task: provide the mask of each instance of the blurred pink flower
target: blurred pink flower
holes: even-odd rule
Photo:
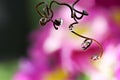
[[[39,29],[38,29],[31,33],[29,38],[31,43],[31,44],[28,50],[29,60],[23,59],[20,64],[20,68],[15,75],[13,79],[14,80],[76,80],[76,75],[80,75],[83,73],[87,75],[89,74],[91,80],[114,80],[114,78],[120,79],[119,74],[119,70],[120,66],[116,67],[116,65],[120,62],[116,59],[118,59],[118,55],[120,55],[119,49],[120,50],[119,44],[120,46],[120,38],[118,37],[120,34],[119,23],[116,23],[116,21],[120,20],[120,19],[116,19],[116,15],[120,15],[115,13],[117,12],[115,11],[111,12],[111,10],[104,9],[99,7],[93,7],[90,9],[89,5],[85,7],[88,9],[89,16],[85,17],[81,20],[80,20],[78,25],[75,25],[74,30],[79,33],[97,40],[103,45],[104,49],[104,54],[101,60],[97,62],[92,62],[90,58],[100,52],[96,44],[94,43],[85,51],[81,50],[81,44],[83,41],[83,39],[71,33],[68,28],[69,24],[70,24],[74,21],[70,16],[70,10],[66,7],[62,6],[59,10],[60,11],[54,11],[55,13],[53,19],[62,18],[64,22],[63,22],[62,26],[60,26],[58,30],[55,30],[53,26],[50,22],[45,25],[47,26],[44,26]],[[77,9],[82,10],[82,7],[78,6],[76,6]],[[90,0],[94,2],[91,5],[93,6],[95,0]],[[89,3],[86,0],[85,3]],[[115,72],[114,68],[115,69],[117,70]]]
[[[80,0],[77,4],[78,7],[81,7],[85,9],[85,10],[88,9],[92,8],[95,4],[95,0]],[[57,0],[61,2],[66,2],[70,4],[75,3],[73,2],[77,0]]]
[[[106,1],[102,0],[96,0],[96,6],[98,6],[109,9],[110,8],[116,7],[120,7],[120,0],[104,0]]]

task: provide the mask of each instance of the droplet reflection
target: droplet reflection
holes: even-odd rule
[[[91,60],[96,61],[100,59],[100,56],[99,55],[95,55],[91,57]]]
[[[86,40],[81,44],[81,48],[84,50],[85,50],[91,45],[92,41],[93,40],[88,39],[84,39]]]
[[[48,19],[44,17],[42,17],[41,19],[40,17],[39,24],[44,25],[45,25]]]
[[[54,24],[58,26],[61,26],[63,24],[63,20],[60,18],[56,19],[55,18]]]

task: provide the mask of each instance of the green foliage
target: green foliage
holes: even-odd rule
[[[43,1],[48,3],[48,4],[53,0],[28,0],[28,7],[26,6],[28,10],[28,15],[29,21],[28,19],[29,25],[29,27],[32,29],[39,27],[38,24],[39,26],[38,22],[39,23],[40,16],[38,14],[35,9],[35,7],[39,2],[43,2]],[[41,6],[40,9],[42,9]]]
[[[76,80],[90,80],[90,78],[87,74],[83,73],[82,72],[79,76],[78,75]]]
[[[6,61],[2,62],[0,62],[0,80],[12,80],[12,78],[14,74],[17,69],[18,64],[17,60],[13,60],[15,61],[4,62]]]

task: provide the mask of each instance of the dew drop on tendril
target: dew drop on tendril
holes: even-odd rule
[[[100,56],[98,55],[93,55],[91,58],[92,61],[96,61],[100,59]]]
[[[82,44],[81,43],[81,47],[84,51],[85,50],[91,45],[92,41],[93,40],[87,39],[86,38]]]
[[[47,18],[43,17],[41,18],[40,18],[39,22],[41,25],[45,25],[47,21]]]
[[[63,20],[60,18],[56,19],[55,18],[54,24],[57,26],[61,26],[63,24]]]

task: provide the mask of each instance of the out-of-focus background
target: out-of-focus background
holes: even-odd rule
[[[12,80],[11,78],[13,74],[14,73],[18,66],[18,62],[21,57],[26,57],[26,49],[29,43],[28,42],[27,37],[30,31],[34,30],[33,29],[38,27],[38,19],[39,17],[35,10],[35,5],[42,0],[0,0],[0,80]],[[51,0],[47,1],[49,2]]]
[[[27,59],[29,54],[28,51],[28,47],[30,44],[28,36],[29,36],[31,32],[37,29],[38,29],[39,25],[38,23],[40,17],[35,10],[35,6],[38,2],[43,1],[43,0],[0,0],[0,80],[12,80],[16,72],[19,71],[19,67],[20,61],[22,58]],[[79,4],[81,5],[83,9],[90,11],[90,18],[82,22],[91,21],[91,22],[87,24],[93,24],[93,26],[99,26],[99,30],[104,33],[108,33],[107,36],[104,37],[105,34],[99,33],[98,34],[102,35],[104,39],[100,39],[100,37],[96,36],[98,40],[100,40],[103,45],[104,45],[105,51],[106,53],[111,54],[111,50],[109,53],[109,49],[112,50],[113,48],[113,53],[118,53],[118,54],[114,56],[119,56],[120,52],[115,49],[120,49],[120,45],[117,44],[120,43],[119,39],[120,29],[120,1],[118,0],[105,0],[107,1],[101,0],[80,0]],[[105,79],[99,79],[100,80],[120,80],[120,70],[118,60],[120,60],[119,58],[116,60],[115,58],[117,57],[114,57],[113,61],[118,61],[118,62],[111,64],[110,63],[110,61],[104,63],[104,59],[106,61],[110,58],[108,54],[107,58],[103,59],[103,63],[106,64],[108,63],[108,65],[110,64],[110,66],[104,66],[103,67],[105,67],[105,69],[112,68],[113,68],[113,69],[109,69],[106,73],[111,74],[109,75],[113,77],[110,77],[106,74],[105,75]],[[102,74],[98,75],[92,79],[93,77],[93,75],[89,75],[92,77],[85,76],[87,75],[82,74],[82,70],[81,73],[80,78],[72,79],[73,78],[67,80],[99,80],[96,78],[101,76]],[[58,0],[61,2],[66,2],[71,4],[75,1],[72,0],[68,1],[69,0]],[[50,79],[38,79],[41,80],[61,80],[59,79],[52,79],[50,76]],[[34,78],[30,79],[23,78],[25,80],[38,80],[37,78],[33,79]],[[44,0],[45,1],[49,4],[51,0]],[[102,67],[102,66],[99,67],[102,73]],[[107,32],[106,28],[109,31],[111,31],[111,33]],[[95,27],[93,32],[97,31]],[[60,72],[60,75],[62,75],[62,71],[61,73],[59,70],[58,73]],[[22,80],[22,77],[21,79],[13,79],[16,80]],[[95,18],[93,21],[91,20],[93,17]],[[101,27],[102,23],[105,27]],[[106,42],[108,38],[110,42]],[[68,79],[60,79],[62,80],[66,80]],[[109,71],[109,70],[114,70],[110,72]],[[103,70],[103,73],[104,73],[105,70]],[[85,24],[82,25],[86,26]],[[112,25],[109,27],[107,26]],[[99,64],[103,65],[102,63]],[[54,45],[53,48],[55,48]],[[65,59],[66,61],[68,60],[66,59]],[[117,67],[114,66],[116,66],[117,63]],[[116,67],[114,68],[113,67],[113,66]],[[110,34],[113,33],[112,35]],[[115,47],[112,46],[114,45]],[[113,65],[112,67],[111,66],[111,65]],[[92,73],[95,74],[97,73]],[[115,32],[115,36],[114,34]],[[105,43],[104,41],[105,39]]]

